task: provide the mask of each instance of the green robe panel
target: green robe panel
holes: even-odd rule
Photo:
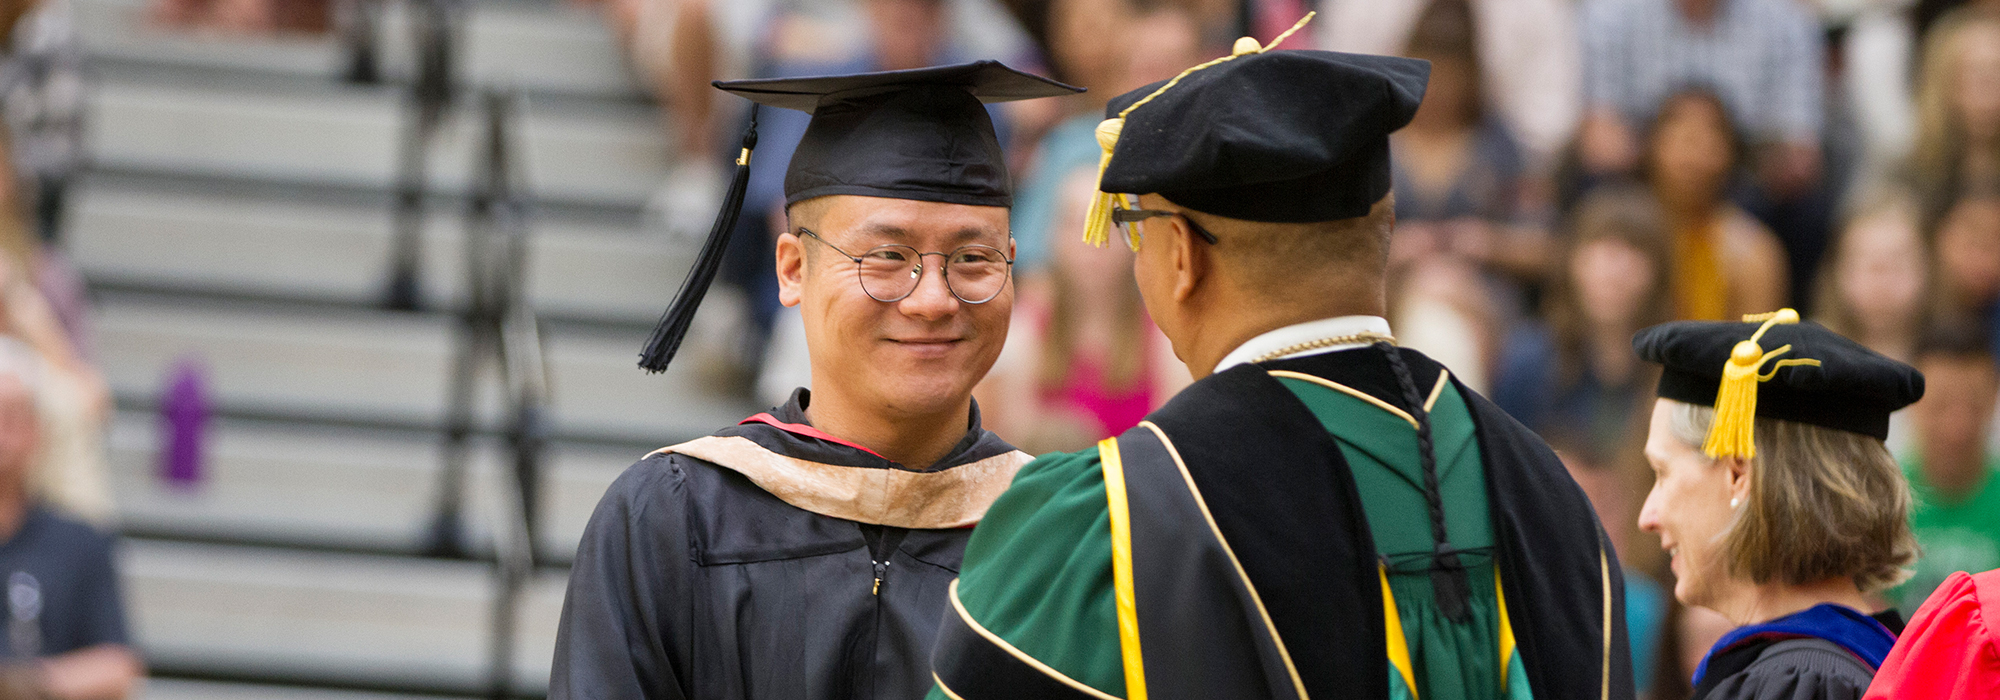
[[[1110,695],[1124,697],[1125,687],[1111,561],[1111,543],[1107,499],[1098,451],[1094,448],[1072,453],[1056,453],[1036,459],[1018,472],[1011,486],[984,516],[968,544],[966,561],[988,562],[987,568],[963,570],[959,582],[958,597],[969,613],[999,637],[1071,678]],[[1044,582],[1034,595],[1019,595],[1018,581]],[[934,687],[927,696],[933,700],[950,700]]]
[[[1124,697],[1125,684],[1112,573],[1109,517],[1098,450],[1042,456],[1021,469],[1009,490],[991,508],[973,533],[965,560],[984,564],[963,570],[957,592],[967,611],[997,636],[1068,677],[1111,696]],[[1432,548],[1414,428],[1400,417],[1355,398],[1305,381],[1282,379],[1336,438],[1354,474],[1379,552],[1429,552]],[[1527,679],[1517,652],[1507,660],[1506,688],[1501,685],[1494,567],[1490,555],[1461,557],[1469,566],[1472,618],[1466,624],[1454,624],[1437,614],[1428,574],[1391,574],[1390,582],[1414,664],[1418,698],[1529,698]],[[1449,535],[1459,550],[1491,547],[1492,529],[1485,493],[1485,476],[1470,414],[1456,390],[1447,385],[1431,416]],[[1392,667],[1391,694],[1407,698],[1410,687]],[[1043,582],[1032,595],[1020,595],[1017,581]],[[942,691],[933,687],[929,700],[950,700]]]
[[[1466,567],[1470,592],[1468,621],[1454,624],[1438,610],[1427,565],[1434,547],[1415,427],[1404,417],[1332,388],[1299,379],[1280,378],[1279,382],[1301,400],[1336,440],[1355,480],[1377,551],[1390,563],[1388,578],[1409,653],[1417,697],[1484,699],[1526,696],[1526,678],[1513,651],[1507,664],[1516,671],[1503,676],[1500,655],[1500,616],[1492,555],[1493,535],[1483,463],[1469,411],[1453,385],[1445,385],[1429,417],[1448,537]],[[1392,667],[1392,696],[1411,691],[1401,672]],[[1518,696],[1502,685],[1519,686]]]

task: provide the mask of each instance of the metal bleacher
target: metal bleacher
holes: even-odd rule
[[[347,57],[334,38],[241,39],[171,35],[146,26],[140,0],[77,0],[76,12],[93,73],[88,127],[89,169],[70,192],[63,246],[92,286],[102,365],[120,406],[108,437],[130,620],[152,670],[148,698],[348,700],[484,694],[496,583],[490,561],[424,557],[424,534],[435,501],[455,318],[450,312],[465,295],[459,251],[479,120],[468,116],[447,123],[434,153],[423,262],[427,312],[379,309],[388,268],[397,145],[410,52],[404,13],[392,2],[379,30],[387,81],[373,86],[340,82]],[[525,697],[544,693],[568,561],[589,511],[612,478],[646,450],[706,432],[747,412],[741,400],[719,396],[686,373],[650,376],[635,369],[637,349],[693,256],[642,224],[642,206],[671,166],[657,110],[639,96],[612,40],[589,11],[551,0],[478,0],[467,5],[459,60],[466,85],[509,87],[523,95],[518,141],[533,208],[527,296],[543,322],[552,385],[554,433],[541,485],[543,557],[517,607],[514,690]],[[158,479],[155,405],[173,367],[191,357],[206,368],[215,413],[202,481],[184,489]],[[474,553],[488,552],[503,476],[496,393],[488,390],[468,486],[468,525]]]

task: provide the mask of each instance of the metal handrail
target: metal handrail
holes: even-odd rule
[[[474,181],[468,195],[464,246],[465,300],[456,314],[456,339],[444,420],[443,462],[425,552],[440,557],[469,558],[464,525],[465,485],[475,427],[477,386],[485,368],[497,370],[506,408],[503,430],[512,474],[503,488],[493,531],[494,591],[487,690],[494,699],[513,697],[517,617],[523,591],[537,564],[542,462],[552,428],[549,418],[550,381],[540,324],[524,294],[531,233],[524,175],[515,143],[519,97],[510,90],[488,90],[480,99],[485,131],[474,165]],[[404,93],[405,117],[399,146],[392,247],[383,304],[390,309],[413,310],[422,308],[422,236],[427,217],[430,158],[443,124],[452,116],[460,92],[454,58],[465,13],[462,0],[411,0],[411,37],[416,49],[416,70]],[[349,81],[372,82],[379,78],[374,31],[382,0],[348,0]]]
[[[429,193],[428,161],[443,123],[449,118],[460,88],[456,79],[456,51],[465,13],[461,0],[411,0],[411,29],[416,58],[415,73],[405,92],[405,116],[398,156],[395,210],[389,274],[383,300],[384,307],[395,310],[415,310],[422,307],[422,232],[425,222],[425,201]]]
[[[464,488],[474,432],[476,387],[485,368],[496,370],[506,405],[503,431],[512,478],[503,486],[493,535],[496,590],[494,599],[488,693],[494,698],[512,697],[516,619],[521,595],[537,561],[542,463],[552,429],[549,420],[550,381],[540,324],[524,294],[531,233],[517,151],[512,144],[518,98],[510,92],[496,91],[483,95],[486,133],[476,166],[477,179],[467,206],[465,249],[466,302],[457,315],[457,338],[445,421],[444,464],[439,476],[437,509],[430,530],[430,554],[463,558],[468,554],[463,532]]]

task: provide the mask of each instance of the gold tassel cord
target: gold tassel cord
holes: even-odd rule
[[[1101,191],[1102,178],[1112,158],[1113,149],[1122,129],[1125,120],[1121,117],[1100,122],[1095,131],[1096,139],[1101,149],[1098,177],[1099,189],[1094,195],[1086,215],[1084,242],[1101,248],[1108,243],[1109,231],[1112,225],[1111,216],[1114,195]]]
[[[1301,30],[1316,14],[1316,12],[1310,11],[1290,28],[1283,32],[1261,48],[1259,52],[1269,51],[1277,46],[1297,32]]]
[[[1117,116],[1100,123],[1094,132],[1101,151],[1098,173],[1098,189],[1087,212],[1083,240],[1090,245],[1102,247],[1108,243],[1112,211],[1116,195],[1102,191],[1102,182],[1128,115],[1173,87],[1190,74],[1234,59],[1241,56],[1267,52],[1303,28],[1316,16],[1316,12],[1309,12],[1294,25],[1267,44],[1259,45],[1253,37],[1240,37],[1234,45],[1230,55],[1211,60],[1186,69],[1152,92],[1119,112]],[[1136,253],[1139,243],[1137,236],[1128,236],[1128,244]]]
[[[1778,370],[1790,366],[1819,366],[1821,361],[1814,359],[1791,359],[1771,362],[1776,358],[1793,350],[1790,344],[1765,352],[1757,342],[1775,325],[1799,323],[1800,318],[1795,310],[1787,308],[1775,312],[1744,316],[1744,322],[1763,322],[1752,337],[1735,345],[1724,369],[1714,408],[1713,423],[1703,446],[1704,453],[1711,458],[1734,457],[1750,459],[1755,456],[1754,427],[1759,383],[1773,379]],[[1761,371],[1767,363],[1771,365],[1768,372]]]

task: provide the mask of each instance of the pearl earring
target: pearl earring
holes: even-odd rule
[[[1729,506],[1733,509],[1737,508],[1739,506],[1740,498],[1732,497],[1729,502]]]

